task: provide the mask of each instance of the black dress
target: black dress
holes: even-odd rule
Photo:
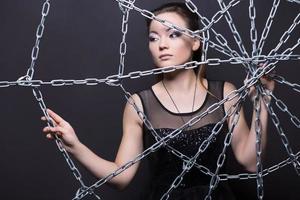
[[[142,103],[144,112],[157,134],[161,137],[166,136],[176,129],[183,125],[183,121],[187,122],[192,118],[204,112],[209,107],[223,98],[223,92],[224,82],[218,81],[208,81],[208,89],[214,96],[207,93],[203,105],[193,112],[187,113],[174,113],[165,108],[156,96],[152,89],[144,90],[138,93]],[[175,179],[183,170],[183,161],[171,152],[169,148],[163,147],[155,152],[150,154],[148,160],[151,177],[150,185],[146,193],[146,199],[153,200],[160,199],[163,195],[170,187]],[[225,114],[223,105],[220,108],[202,118],[202,119],[187,130],[185,130],[175,137],[166,143],[188,157],[194,156],[202,142],[211,134],[215,124],[223,118]],[[172,191],[169,197],[170,200],[203,200],[208,193],[211,176],[203,174],[198,168],[194,167],[184,176],[182,181],[177,188]],[[217,160],[224,147],[224,139],[228,130],[227,124],[224,125],[217,137],[213,138],[211,143],[204,153],[197,158],[197,163],[207,167],[210,171],[214,173],[217,165]],[[217,187],[212,194],[212,199],[221,200],[234,200],[234,197],[226,182],[220,181]],[[144,125],[144,150],[156,142],[155,134]],[[223,167],[219,173],[223,173],[227,170]]]

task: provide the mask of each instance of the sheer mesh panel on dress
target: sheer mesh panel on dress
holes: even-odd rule
[[[224,82],[218,81],[214,81],[208,80],[208,89],[213,95],[207,93],[203,105],[199,108],[193,112],[187,113],[174,113],[165,108],[155,94],[152,89],[145,90],[140,92],[139,95],[141,99],[143,106],[144,112],[154,128],[155,129],[168,128],[172,129],[176,129],[180,127],[184,124],[183,121],[187,122],[194,117],[204,112],[212,105],[218,102],[223,98],[223,88]],[[189,129],[194,129],[210,124],[214,124],[221,120],[224,116],[224,109],[222,105],[220,108],[202,118],[202,119]]]

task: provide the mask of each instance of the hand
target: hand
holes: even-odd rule
[[[275,70],[274,70],[269,73],[263,76],[259,79],[259,81],[264,89],[268,91],[269,92],[273,92],[275,87],[275,82],[272,78],[272,77],[275,73]],[[252,101],[253,101],[254,98],[256,94],[256,91],[255,86],[251,86],[250,88],[249,95]],[[262,68],[266,66],[266,64],[260,64],[260,68],[261,66]],[[244,81],[244,84],[248,78],[249,75],[249,73]],[[269,98],[268,98],[269,100],[271,99]]]
[[[272,78],[272,75],[275,74],[275,71],[272,72],[266,75],[261,77],[260,79],[261,83],[262,84],[264,89],[269,90],[271,92],[273,92],[275,87],[275,82]]]
[[[47,111],[54,125],[54,127],[48,127],[48,126],[43,128],[43,132],[45,133],[47,138],[51,140],[54,139],[54,134],[56,135],[62,140],[63,144],[67,151],[71,152],[75,145],[79,143],[79,141],[74,130],[70,124],[57,114],[51,110],[49,109],[47,109]],[[42,116],[44,117],[41,117],[41,120],[46,121],[46,117]]]

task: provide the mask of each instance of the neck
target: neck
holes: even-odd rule
[[[183,70],[177,70],[171,73],[164,74],[163,81],[164,83],[168,88],[170,90],[182,91],[183,93],[188,92],[191,90],[194,90],[196,79],[196,75],[193,69],[188,69],[190,70],[181,69]]]

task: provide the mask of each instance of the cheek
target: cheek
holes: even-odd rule
[[[154,44],[149,43],[148,48],[154,63],[154,64],[158,65],[157,55],[158,53],[156,49]]]
[[[150,42],[148,45],[149,52],[152,54],[153,54],[152,51],[153,53],[153,48]]]
[[[177,38],[172,41],[173,47],[177,49],[183,49],[188,50],[186,49],[191,49],[192,45],[191,47],[191,43],[189,39],[184,36],[180,36],[182,37]]]
[[[149,43],[148,47],[149,49],[150,54],[151,52],[152,57],[156,57],[154,56],[158,53],[157,52],[155,49],[155,45],[153,43]]]
[[[180,53],[181,56],[184,57],[189,57],[191,56],[193,51],[192,52],[192,48],[191,44],[186,42],[187,41],[182,41],[177,44],[177,48]]]

